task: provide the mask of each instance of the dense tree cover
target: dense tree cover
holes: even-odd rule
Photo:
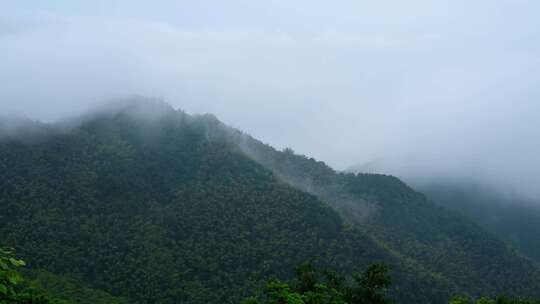
[[[383,263],[376,263],[371,265],[361,274],[355,273],[351,280],[339,275],[335,270],[318,271],[310,263],[306,263],[297,269],[296,277],[288,283],[273,279],[269,280],[260,296],[247,298],[243,304],[386,304],[395,302],[387,296],[387,291],[393,281],[388,273],[388,267]],[[448,304],[538,304],[540,301],[531,299],[511,298],[504,296],[498,296],[493,298],[487,297],[480,297],[475,300],[468,297],[456,297],[450,300]]]
[[[124,299],[113,297],[102,291],[97,291],[82,285],[75,280],[41,271],[32,270],[24,272],[26,276],[24,279],[19,268],[26,265],[24,261],[16,257],[12,249],[0,247],[0,304],[72,304],[76,303],[81,304],[122,304],[128,302]]]
[[[218,130],[208,129],[217,121],[212,117],[190,117],[182,113],[163,109],[161,115],[140,117],[139,111],[123,111],[113,115],[100,115],[89,118],[67,130],[52,132],[45,138],[30,143],[11,138],[0,143],[0,238],[18,249],[24,258],[32,262],[31,267],[80,279],[94,288],[141,303],[234,303],[261,284],[263,279],[269,275],[285,279],[294,265],[306,260],[340,269],[356,269],[375,259],[381,259],[393,264],[403,279],[399,281],[404,291],[411,283],[435,287],[411,296],[403,292],[403,297],[412,300],[447,297],[448,289],[444,281],[437,280],[418,265],[402,260],[356,229],[348,226],[332,208],[314,196],[294,188],[278,179],[267,169],[248,158],[234,145],[222,139]]]
[[[9,135],[0,139],[0,239],[17,249],[32,268],[47,271],[37,275],[38,279],[53,273],[59,276],[59,285],[74,286],[81,285],[138,303],[235,303],[259,288],[269,276],[284,280],[293,276],[292,267],[310,259],[315,265],[349,272],[363,268],[373,260],[383,260],[391,266],[395,283],[387,291],[401,303],[443,303],[456,293],[473,295],[505,292],[527,296],[538,293],[538,268],[517,256],[500,242],[463,218],[434,205],[392,176],[339,174],[320,162],[296,155],[291,151],[279,152],[224,126],[214,116],[190,116],[164,105],[132,103],[120,110],[105,112],[59,126],[48,126],[48,133],[27,141]]]
[[[416,262],[437,277],[446,279],[457,290],[474,296],[504,293],[515,296],[525,296],[538,297],[540,293],[540,271],[536,264],[520,256],[508,245],[458,213],[439,207],[395,177],[376,174],[357,174],[336,172],[323,163],[304,156],[295,154],[289,149],[278,151],[246,135],[238,133],[231,135],[232,141],[239,143],[246,153],[271,170],[282,179],[299,188],[317,196],[331,205],[346,219],[357,227],[371,236],[374,240],[407,260]]]
[[[421,185],[419,189],[429,197],[432,201],[445,207],[456,210],[468,216],[485,229],[495,234],[516,248],[524,255],[540,263],[540,239],[537,234],[540,229],[540,208],[537,202],[495,189],[473,183],[439,180],[425,185]]]
[[[474,300],[467,297],[459,297],[451,300],[449,304],[536,304],[540,303],[540,301],[531,299],[511,298],[504,296],[500,296],[491,298],[489,297],[484,297]]]
[[[371,264],[362,274],[355,273],[352,280],[348,280],[334,271],[327,271],[321,272],[316,269],[309,263],[305,263],[297,269],[295,279],[291,284],[275,280],[271,280],[267,282],[263,296],[259,297],[251,297],[245,300],[243,304],[385,304],[394,303],[386,295],[387,289],[391,284],[391,279],[388,273],[388,269],[386,265],[382,263]]]
[[[105,291],[92,288],[87,284],[69,276],[68,274],[60,275],[55,274],[42,270],[29,269],[21,272],[25,278],[25,286],[50,299],[55,299],[58,304],[125,304],[129,303],[126,298],[116,297],[111,295]]]

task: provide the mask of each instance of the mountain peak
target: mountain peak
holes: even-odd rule
[[[92,116],[110,115],[114,116],[121,115],[127,115],[142,119],[155,120],[179,112],[176,110],[169,104],[160,99],[140,96],[135,96],[126,98],[111,100],[103,104],[90,112]]]

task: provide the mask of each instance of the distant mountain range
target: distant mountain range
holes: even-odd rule
[[[518,250],[523,255],[540,263],[540,238],[537,233],[540,229],[540,198],[535,199],[530,196],[522,194],[516,191],[512,191],[491,185],[487,180],[483,182],[477,178],[473,179],[465,177],[447,176],[441,174],[435,177],[419,179],[413,176],[402,177],[416,189],[424,194],[433,202],[448,209],[456,210]],[[350,167],[346,172],[366,172],[375,173],[380,171],[384,162],[380,161],[374,161]]]
[[[540,201],[520,196],[514,193],[506,194],[497,189],[472,183],[450,181],[444,180],[435,180],[431,183],[418,186],[419,190],[423,192],[433,201],[447,208],[456,210],[467,216],[487,230],[493,233],[517,249],[522,254],[540,263]]]
[[[63,280],[74,280],[109,297],[114,296],[132,303],[238,303],[243,297],[258,291],[267,277],[290,278],[294,268],[305,260],[349,274],[375,261],[384,261],[390,265],[395,282],[390,293],[401,303],[442,303],[454,295],[508,295],[540,297],[540,268],[537,263],[521,255],[507,242],[482,228],[487,226],[458,212],[439,206],[395,177],[385,175],[341,173],[314,159],[296,154],[290,149],[280,151],[222,123],[213,115],[189,115],[164,103],[140,99],[123,102],[81,117],[55,124],[45,124],[29,121],[0,123],[0,241],[16,249],[36,273],[48,273]]]

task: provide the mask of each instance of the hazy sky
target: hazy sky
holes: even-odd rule
[[[279,148],[288,146],[299,152],[323,160],[338,169],[375,160],[381,170],[402,176],[413,175],[429,178],[438,174],[486,179],[496,184],[507,184],[529,194],[540,194],[540,0],[431,0],[315,1],[311,0],[257,1],[78,1],[0,0],[0,113],[16,113],[43,120],[52,120],[77,113],[104,99],[138,94],[160,98],[191,113],[213,112],[223,121]]]

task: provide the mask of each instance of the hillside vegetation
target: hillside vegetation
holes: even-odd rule
[[[482,227],[496,235],[519,250],[520,253],[540,263],[540,239],[537,234],[540,229],[540,208],[537,202],[530,199],[511,194],[506,194],[499,190],[473,183],[463,182],[459,184],[449,181],[439,180],[427,185],[422,185],[420,189],[431,199],[436,203],[446,208],[458,211],[472,219]]]
[[[134,303],[237,303],[248,295],[262,291],[266,279],[273,277],[285,280],[292,277],[294,267],[305,261],[351,274],[375,261],[385,261],[390,267],[395,281],[388,293],[402,303],[442,303],[455,294],[475,296],[503,294],[540,297],[540,271],[535,264],[519,256],[502,242],[461,216],[435,205],[400,181],[392,176],[337,173],[323,163],[295,154],[290,150],[278,151],[222,124],[213,116],[191,116],[161,103],[134,101],[68,122],[44,127],[42,133],[27,138],[11,129],[0,140],[0,239],[7,245],[15,248],[34,270],[53,274]]]

